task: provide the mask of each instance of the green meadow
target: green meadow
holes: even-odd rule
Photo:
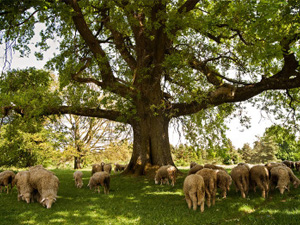
[[[188,170],[180,170],[184,173],[179,176],[174,187],[165,185],[155,185],[153,180],[147,177],[135,177],[116,174],[111,174],[111,187],[109,195],[104,195],[102,187],[100,195],[87,187],[90,175],[90,171],[83,171],[84,175],[84,187],[81,189],[77,189],[74,184],[73,175],[74,170],[51,170],[57,175],[60,181],[60,186],[58,194],[57,202],[53,204],[51,209],[43,208],[38,202],[28,204],[24,201],[17,202],[17,193],[16,186],[10,194],[0,193],[0,224],[9,224],[13,225],[20,224],[84,224],[88,225],[95,224],[210,224],[262,224],[299,224],[300,218],[300,188],[297,189],[291,188],[290,192],[286,192],[281,196],[278,190],[270,191],[268,199],[263,199],[260,195],[260,191],[256,192],[250,191],[246,199],[240,198],[240,193],[236,193],[233,184],[226,199],[222,199],[219,193],[217,199],[215,206],[207,208],[205,204],[205,210],[202,214],[198,206],[197,211],[189,210],[185,201],[182,189],[184,179]],[[299,172],[294,173],[299,177]]]

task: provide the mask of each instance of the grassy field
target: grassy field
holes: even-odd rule
[[[291,188],[291,192],[285,192],[284,195],[280,195],[279,191],[270,192],[269,196],[266,200],[260,197],[260,192],[254,193],[251,191],[246,199],[242,199],[239,193],[235,193],[233,185],[226,199],[222,199],[218,193],[216,205],[209,208],[206,207],[204,213],[200,212],[199,208],[195,211],[188,209],[182,191],[183,180],[186,175],[187,171],[182,171],[184,174],[178,177],[177,182],[174,187],[168,186],[155,185],[153,180],[150,180],[145,177],[133,177],[116,174],[111,174],[111,189],[109,195],[104,195],[102,188],[100,194],[94,192],[88,189],[87,185],[90,175],[90,171],[83,171],[84,175],[84,187],[80,189],[75,188],[74,182],[72,176],[73,170],[51,170],[57,175],[60,180],[60,185],[57,202],[49,209],[43,208],[40,204],[34,203],[28,204],[24,201],[18,202],[16,187],[11,194],[0,193],[0,224],[84,224],[88,225],[95,224],[209,224],[252,224],[300,224],[300,187],[297,189]],[[299,177],[300,173],[294,173]]]

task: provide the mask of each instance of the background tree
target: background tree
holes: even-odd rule
[[[33,1],[20,0],[16,1],[1,1],[0,12],[1,43],[14,43],[14,48],[26,56],[30,40],[34,34],[34,25],[39,22],[44,24],[45,28],[40,34],[41,40],[37,45],[43,50],[47,49],[47,39],[61,38],[60,51],[48,64],[49,68],[59,71],[60,88],[77,85],[85,89],[85,94],[70,106],[58,99],[50,104],[44,104],[33,111],[35,115],[70,114],[102,118],[125,123],[131,125],[133,132],[133,152],[127,171],[143,174],[146,164],[154,165],[173,164],[170,149],[168,133],[169,124],[172,119],[197,113],[212,108],[222,107],[227,104],[247,100],[268,90],[273,90],[298,88],[300,84],[299,61],[299,1],[293,1],[210,1],[188,0],[145,1],[118,0],[114,1],[41,0]],[[2,111],[5,117],[14,109],[28,116],[33,108],[31,104],[18,104],[7,98]],[[286,99],[300,97],[296,89],[291,96],[280,93],[282,99],[274,99],[273,91],[264,96],[267,105],[269,100],[280,102]],[[92,83],[98,87],[98,94],[106,93],[105,101],[90,101],[93,93],[89,89],[88,83]],[[36,56],[42,59],[42,52],[38,52]]]
[[[245,144],[244,144],[242,148],[239,151],[239,152],[241,155],[242,160],[246,162],[250,162],[253,155],[253,150],[250,145],[251,144],[247,143]]]
[[[274,141],[278,146],[278,151],[276,155],[277,158],[281,160],[290,160],[295,161],[299,160],[298,156],[299,150],[299,144],[297,140],[296,133],[296,131],[289,128],[289,129],[283,127],[278,125],[274,125],[265,130],[264,137],[268,137],[273,139]]]

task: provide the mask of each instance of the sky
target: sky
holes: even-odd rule
[[[245,143],[249,143],[251,147],[256,140],[258,135],[260,138],[263,134],[266,128],[272,126],[272,121],[263,116],[259,110],[255,108],[249,104],[246,105],[248,114],[251,118],[251,127],[248,129],[240,125],[238,117],[227,122],[228,128],[230,129],[226,132],[227,136],[232,142],[235,148],[242,148]],[[57,47],[57,43],[54,42],[49,44],[53,47],[51,47],[44,56],[44,61],[38,61],[33,54],[26,58],[20,58],[18,54],[12,54],[12,58],[10,68],[18,68],[22,69],[28,67],[35,67],[39,69],[43,68],[44,64],[48,60],[52,57],[56,47]],[[179,134],[171,127],[169,130],[170,141],[172,145],[177,145],[184,142],[184,137],[179,138]],[[0,74],[3,69],[4,60],[3,58],[4,50],[3,46],[0,46]]]

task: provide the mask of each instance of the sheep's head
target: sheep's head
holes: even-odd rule
[[[39,202],[48,209],[51,208],[52,204],[56,201],[56,198],[54,197],[46,197],[48,198],[44,198]]]
[[[26,193],[24,194],[20,194],[18,197],[22,199],[22,200],[27,202],[29,205],[31,198],[31,194],[30,193]]]
[[[157,184],[159,183],[159,181],[156,177],[154,178],[155,184]]]
[[[286,189],[287,190],[289,191],[289,188],[286,186],[276,186],[276,189],[277,187],[282,195]]]
[[[82,188],[83,184],[82,180],[81,182],[80,180],[77,184],[78,189],[79,188]]]

